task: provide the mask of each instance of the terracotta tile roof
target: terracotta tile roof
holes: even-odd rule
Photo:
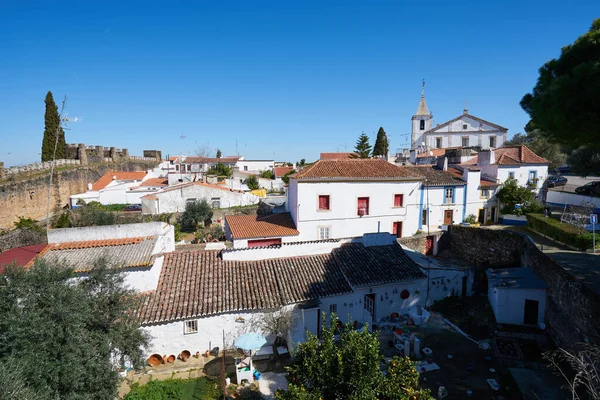
[[[320,159],[351,159],[356,158],[360,155],[359,154],[354,152],[327,152],[323,153],[320,153]]]
[[[293,236],[300,235],[289,212],[264,215],[233,215],[225,216],[225,222],[228,225],[234,239],[244,239],[253,238],[272,237]]]
[[[170,156],[168,160],[171,161],[175,161],[179,159],[179,157],[177,156]]]
[[[501,184],[496,183],[495,180],[490,180],[493,178],[487,178],[487,179],[482,176],[481,175],[480,182],[480,187],[484,187],[488,188],[495,187],[499,186]],[[454,176],[462,179],[462,171],[455,167],[449,167],[448,172],[452,174]],[[469,170],[474,171],[480,171],[480,169],[478,168],[470,167]]]
[[[298,180],[323,179],[339,179],[343,180],[348,179],[374,179],[397,180],[418,180],[422,177],[410,168],[397,166],[381,159],[353,159],[341,160],[319,160],[310,166],[305,168],[292,176]]]
[[[532,151],[525,145],[521,145],[517,146],[508,146],[496,149],[494,151],[495,164],[500,165],[511,165],[534,164],[547,164],[550,162],[544,158],[539,156]],[[475,157],[461,164],[462,165],[477,165],[478,161],[478,156]]]
[[[139,187],[167,187],[168,185],[168,179],[166,178],[149,178],[141,183]]]
[[[38,258],[51,262],[67,265],[73,267],[76,272],[83,272],[88,271],[101,259],[106,259],[109,265],[119,268],[152,266],[155,257],[152,253],[154,249],[157,237],[138,237],[136,238],[114,239],[73,242],[66,242],[58,244],[50,244],[40,253]]]
[[[230,156],[218,158],[189,156],[184,158],[183,163],[189,164],[193,164],[195,163],[199,164],[204,163],[228,163],[235,164],[242,157],[236,156]]]
[[[292,167],[285,166],[287,167],[275,167],[274,170],[275,177],[282,177],[287,173],[294,170]]]
[[[92,190],[100,190],[106,187],[109,183],[113,181],[113,176],[119,181],[132,181],[136,180],[140,181],[148,174],[142,171],[140,172],[107,172],[98,180],[92,185]]]
[[[40,244],[26,246],[23,246],[6,250],[0,253],[0,275],[3,271],[5,266],[10,264],[14,262],[18,266],[22,267],[26,265],[36,257],[40,252],[46,248],[47,244],[44,243]]]
[[[409,259],[398,244],[387,246],[365,248],[362,244],[347,244],[327,254],[249,261],[224,261],[217,251],[177,252],[166,254],[157,289],[146,296],[138,314],[144,325],[209,316],[217,314],[276,308],[290,304],[331,296],[351,293],[354,289],[349,285],[364,286],[426,278],[417,265]]]
[[[450,171],[444,171],[436,167],[428,166],[412,166],[406,168],[413,168],[427,180],[422,184],[425,186],[435,186],[458,185],[466,185],[466,182],[462,180],[462,175],[458,176]]]

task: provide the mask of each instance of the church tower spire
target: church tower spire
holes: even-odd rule
[[[423,78],[422,85],[422,92],[418,108],[416,114],[412,116],[411,148],[416,148],[424,142],[428,145],[425,133],[432,129],[433,117],[428,109],[424,94],[425,82]]]

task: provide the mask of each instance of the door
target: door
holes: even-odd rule
[[[492,222],[496,222],[496,217],[497,209],[496,207],[492,207],[491,210],[491,220]]]
[[[478,218],[478,222],[482,224],[485,224],[486,210],[484,209],[479,209]]]
[[[372,325],[374,320],[375,314],[374,315],[375,298],[375,294],[368,294],[364,296],[364,306],[363,319],[365,323],[369,323],[369,325]]]
[[[532,300],[526,299],[524,309],[524,324],[529,325],[538,325],[538,318],[539,302],[536,300]]]
[[[268,239],[252,240],[248,240],[248,248],[257,247],[264,247],[276,245],[280,245],[282,240],[281,238],[277,238],[275,239]]]
[[[394,222],[393,225],[393,230],[392,234],[394,234],[397,238],[401,238],[402,236],[402,222]]]
[[[444,223],[445,225],[449,225],[452,224],[453,218],[453,210],[445,210],[444,213]]]
[[[425,250],[425,254],[428,255],[433,255],[434,237],[435,236],[427,236],[426,239]]]
[[[462,278],[462,296],[465,297],[467,296],[467,278],[468,277],[464,276]]]
[[[305,331],[311,332],[313,334],[319,336],[319,327],[320,321],[319,314],[320,316],[319,308],[314,308],[310,309],[303,309],[303,319]]]

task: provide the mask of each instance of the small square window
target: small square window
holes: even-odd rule
[[[508,174],[509,179],[515,179],[515,173],[513,172],[509,172],[509,176]]]
[[[248,167],[246,164],[244,167],[244,171],[248,171]]]
[[[496,138],[492,136],[492,137],[489,138],[489,147],[492,148],[496,147]]]
[[[424,120],[420,120],[420,130],[425,130],[425,122]]]
[[[468,125],[467,124],[463,124],[462,127],[463,130],[467,130],[468,129]]]
[[[195,198],[188,198],[187,200],[186,198],[186,203],[194,203],[198,200]]]
[[[211,202],[212,208],[221,208],[220,202],[220,198],[211,198]]]
[[[360,197],[358,198],[357,211],[357,215],[361,216],[368,215],[369,215],[369,197]]]
[[[436,148],[442,148],[442,138],[436,138],[435,141],[436,144]]]
[[[469,137],[462,137],[462,147],[468,147],[469,145]]]
[[[330,314],[331,313],[337,313],[337,304],[331,304],[329,307]]]
[[[330,227],[319,227],[319,240],[325,240],[330,239]]]
[[[394,197],[394,207],[403,207],[403,194],[395,194]]]
[[[489,189],[481,189],[481,198],[489,198]]]
[[[318,198],[318,210],[330,210],[330,196],[328,195],[319,195]]]
[[[185,335],[198,333],[198,320],[193,320],[189,321],[184,321],[184,333]]]
[[[445,191],[445,202],[443,202],[447,204],[455,202],[454,201],[454,188],[446,188]]]

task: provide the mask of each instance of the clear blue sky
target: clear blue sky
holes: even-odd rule
[[[338,1],[232,1],[160,2],[108,1],[42,2],[0,0],[0,160],[11,166],[38,160],[44,125],[44,97],[50,89],[58,102],[67,94],[69,116],[85,117],[67,133],[67,142],[129,148],[131,154],[140,155],[143,149],[161,149],[164,154],[194,153],[203,143],[222,150],[224,155],[235,154],[237,138],[239,153],[249,158],[274,158],[278,160],[316,159],[321,151],[351,150],[361,130],[372,136],[381,125],[391,135],[392,149],[405,145],[411,117],[417,110],[422,78],[426,78],[426,100],[437,124],[458,116],[468,98],[470,113],[509,128],[509,136],[521,131],[528,118],[519,105],[520,98],[534,86],[538,68],[584,32],[600,14],[600,1]]]

